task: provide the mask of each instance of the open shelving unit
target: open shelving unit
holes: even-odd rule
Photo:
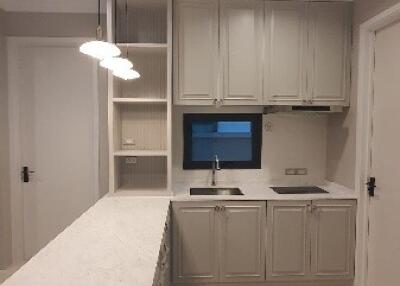
[[[160,193],[168,194],[171,189],[172,166],[171,129],[172,87],[172,0],[108,0],[107,13],[107,31],[108,41],[116,43],[122,52],[122,57],[128,58],[134,63],[134,69],[140,73],[141,77],[135,80],[126,81],[115,78],[110,72],[108,76],[109,118],[109,184],[110,192],[135,192],[141,195]]]

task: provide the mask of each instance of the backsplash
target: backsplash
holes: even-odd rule
[[[217,185],[241,183],[257,183],[295,185],[319,184],[324,182],[326,177],[327,131],[327,115],[303,114],[271,114],[263,116],[262,168],[257,170],[222,170],[217,172]],[[223,107],[219,109],[212,107],[195,107],[175,106],[173,114],[173,183],[209,184],[211,179],[211,170],[183,170],[182,166],[183,154],[183,113],[239,113],[262,112],[262,107]],[[307,175],[285,175],[285,168],[307,168]]]

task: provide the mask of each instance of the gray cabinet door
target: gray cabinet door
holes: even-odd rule
[[[302,105],[307,93],[306,87],[307,75],[307,31],[307,2],[297,1],[267,1],[265,4],[265,26],[264,33],[265,37],[264,58],[264,102],[269,104],[278,105]]]
[[[215,282],[218,280],[217,249],[217,234],[216,230],[215,203],[205,203],[197,202],[195,203],[185,202],[173,204],[173,274],[175,282]]]
[[[310,73],[309,79],[310,91],[310,98],[315,105],[349,105],[350,77],[351,20],[351,7],[352,3],[340,2],[312,2],[310,5],[309,18],[310,24],[309,37],[310,41],[309,45]]]
[[[262,105],[262,48],[263,10],[263,1],[259,0],[220,0],[220,47],[223,64],[223,86],[222,97],[224,105]]]
[[[219,47],[218,38],[218,0],[175,0],[174,5],[174,104],[181,104],[206,105],[212,105],[217,97],[218,90],[217,90],[219,71],[219,58],[218,51]]]
[[[265,281],[265,244],[266,202],[223,202],[222,211],[218,212],[222,232],[221,237],[221,258],[220,263],[221,282],[238,282]]]
[[[354,277],[355,228],[355,218],[356,200],[332,200],[330,201],[314,201],[313,206],[311,227],[312,239],[311,264],[311,273],[313,278],[319,278],[330,279],[334,278],[345,279],[350,279]]]
[[[309,221],[311,201],[269,201],[267,204],[267,268],[267,280],[296,280],[309,278],[310,270],[310,232]]]

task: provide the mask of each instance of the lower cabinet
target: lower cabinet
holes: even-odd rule
[[[352,279],[354,276],[355,239],[356,225],[355,221],[356,215],[356,204],[354,200],[350,201],[342,200],[335,201],[313,201],[312,205],[311,230],[311,274],[313,279]]]
[[[266,206],[265,202],[243,202],[174,202],[173,207],[173,233],[174,237],[173,250],[174,282],[194,283],[205,282],[211,283],[216,282],[242,282],[265,281],[265,232]]]
[[[243,283],[264,282],[259,285],[298,285],[297,282],[312,283],[309,285],[348,285],[354,277],[356,200],[321,200],[287,201],[252,201],[174,202],[172,206],[173,252],[173,283],[181,285],[215,284],[222,283]]]
[[[310,229],[309,208],[311,202],[303,201],[269,201],[267,204],[267,265],[266,271],[268,280],[272,279],[279,280],[294,280],[308,278],[310,275],[310,237],[309,233]]]
[[[171,219],[170,221],[171,215],[169,210],[167,217],[164,230],[163,238],[161,244],[157,265],[156,271],[153,280],[153,286],[171,286],[171,244],[172,240]]]
[[[355,200],[318,200],[314,201],[271,201],[267,203],[267,280],[283,280],[287,281],[312,280],[321,280],[352,279],[354,275],[355,227],[355,218],[356,204]]]

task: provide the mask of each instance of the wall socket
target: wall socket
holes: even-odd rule
[[[308,174],[308,169],[306,168],[286,168],[285,171],[285,175],[303,175],[303,176]]]
[[[137,162],[137,157],[126,157],[125,159],[125,163],[128,164],[136,164]]]

